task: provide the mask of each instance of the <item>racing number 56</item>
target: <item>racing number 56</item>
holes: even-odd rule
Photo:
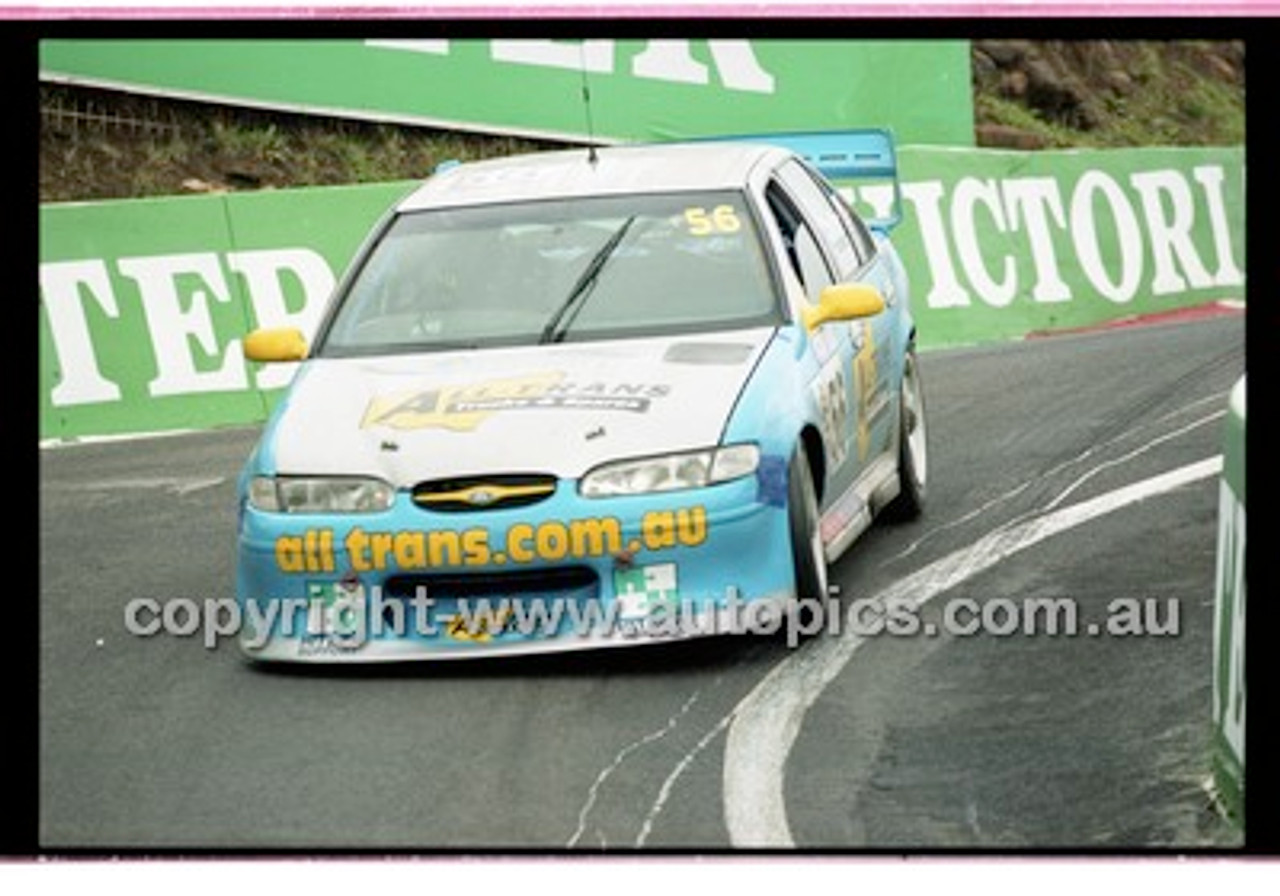
[[[719,205],[709,212],[704,207],[691,207],[685,210],[684,216],[691,236],[706,236],[719,233],[731,233],[738,232],[742,226],[733,205]]]

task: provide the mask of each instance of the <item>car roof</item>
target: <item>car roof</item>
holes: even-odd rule
[[[751,172],[760,162],[789,155],[785,149],[761,144],[710,141],[704,142],[608,146],[596,148],[594,162],[586,148],[520,155],[456,165],[432,176],[398,205],[397,210],[403,212],[437,208],[580,197],[741,188],[749,182]]]

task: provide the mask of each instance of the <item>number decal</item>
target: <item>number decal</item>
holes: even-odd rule
[[[729,205],[719,205],[709,213],[704,207],[691,207],[685,210],[684,217],[689,233],[693,236],[707,236],[718,234],[736,233],[741,229],[742,225],[735,208]]]
[[[870,409],[877,390],[878,378],[877,347],[875,343],[873,329],[869,321],[863,321],[863,342],[853,360],[858,404],[857,439],[859,462],[865,461],[869,451],[870,441]]]
[[[820,412],[824,441],[827,447],[829,465],[833,468],[839,466],[845,459],[848,449],[846,434],[849,410],[847,396],[847,388],[844,367],[839,358],[833,358],[824,368],[812,387]]]

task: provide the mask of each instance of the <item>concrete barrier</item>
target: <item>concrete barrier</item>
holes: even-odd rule
[[[1245,560],[1246,544],[1245,474],[1246,388],[1243,376],[1231,391],[1224,437],[1223,469],[1220,486],[1213,666],[1213,788],[1227,816],[1238,825],[1243,825],[1245,781],[1245,650],[1246,588]]]

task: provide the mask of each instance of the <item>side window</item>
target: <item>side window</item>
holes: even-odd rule
[[[766,190],[766,196],[772,214],[781,234],[792,268],[803,286],[808,300],[816,304],[822,289],[834,282],[832,273],[810,225],[800,214],[795,205],[777,183],[771,183]]]
[[[843,217],[838,214],[833,198],[838,203],[839,198],[829,193],[825,184],[821,186],[809,171],[798,162],[792,161],[785,164],[779,171],[780,180],[796,201],[806,220],[810,222],[819,240],[827,250],[833,263],[837,279],[843,281],[853,279],[866,260],[855,246],[852,234]]]
[[[828,186],[829,198],[837,213],[852,236],[855,248],[864,266],[872,260],[876,253],[875,243],[867,226],[852,209],[847,201],[833,189]]]

